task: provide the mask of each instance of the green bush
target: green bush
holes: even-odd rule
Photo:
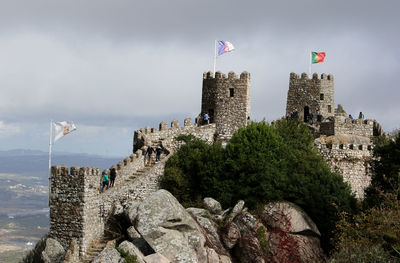
[[[118,248],[116,248],[117,250],[120,254],[125,260],[126,263],[137,263],[137,257],[136,255],[132,255],[125,251],[125,250]]]
[[[343,248],[331,255],[327,263],[394,263],[399,261],[394,258],[387,252],[378,246],[375,245],[366,247],[356,243],[354,244]]]
[[[395,193],[400,200],[400,135],[398,132],[393,140],[383,137],[379,137],[375,139],[375,146],[373,152],[374,158],[371,163],[372,172],[371,181],[371,185],[365,190],[366,197],[363,204],[365,208],[370,208],[374,206],[378,206],[383,200],[384,193]]]
[[[332,173],[327,165],[313,147],[313,138],[306,125],[296,120],[280,120],[271,125],[264,122],[252,123],[246,127],[238,130],[224,150],[219,143],[211,146],[198,139],[189,138],[177,153],[169,159],[166,165],[165,174],[161,181],[161,187],[167,189],[173,194],[185,205],[196,205],[206,196],[212,197],[221,202],[223,206],[232,206],[239,200],[244,200],[250,209],[254,209],[260,204],[268,201],[281,200],[291,201],[304,209],[314,221],[322,234],[322,244],[327,248],[338,218],[337,209],[349,212],[354,211],[356,202],[348,184],[344,183],[341,175]]]

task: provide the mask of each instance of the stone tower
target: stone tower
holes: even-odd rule
[[[299,118],[305,118],[309,113],[313,113],[314,117],[316,116],[318,109],[323,117],[323,119],[334,115],[334,79],[332,75],[322,74],[320,79],[317,73],[313,73],[312,79],[309,79],[307,73],[302,73],[301,77],[294,73],[290,73],[289,91],[288,92],[286,112],[287,115],[297,109],[299,113]]]
[[[227,142],[239,128],[247,125],[250,119],[250,74],[247,72],[242,72],[239,79],[234,72],[229,72],[228,77],[220,72],[216,72],[215,77],[212,72],[203,73],[202,99],[201,116],[207,113],[210,115],[210,122],[216,124],[217,141]]]

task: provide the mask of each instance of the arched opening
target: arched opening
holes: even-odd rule
[[[309,114],[310,114],[309,109],[308,105],[307,107],[306,105],[304,108],[304,122],[308,122]]]

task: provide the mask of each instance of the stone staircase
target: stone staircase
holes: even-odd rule
[[[81,260],[81,261],[76,263],[88,263],[92,261],[102,251],[107,247],[113,247],[116,245],[116,241],[120,236],[120,234],[105,230],[105,235],[100,239],[102,240],[97,240],[90,246],[85,255]],[[146,166],[141,169],[136,171],[128,178],[121,183],[112,187],[107,190],[105,190],[103,194],[112,195],[116,192],[118,192],[120,186],[133,182],[140,177],[146,176],[155,166],[160,165],[164,165],[163,161],[168,155],[163,153],[160,157],[160,162],[155,163],[155,155],[153,154],[152,162],[151,167]]]
[[[107,231],[106,232],[106,233],[102,238],[101,240],[97,240],[90,246],[85,255],[78,263],[89,263],[93,261],[93,259],[107,247],[114,247],[116,243],[117,238],[119,238],[119,234]]]

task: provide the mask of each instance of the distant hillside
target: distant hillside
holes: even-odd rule
[[[17,149],[16,150],[0,151],[0,173],[33,174],[42,175],[47,178],[48,164],[48,154],[49,153],[35,150]],[[102,170],[108,168],[112,165],[117,163],[126,157],[107,157],[95,155],[72,153],[54,153],[52,156],[52,165],[81,166],[93,166],[98,167]]]

